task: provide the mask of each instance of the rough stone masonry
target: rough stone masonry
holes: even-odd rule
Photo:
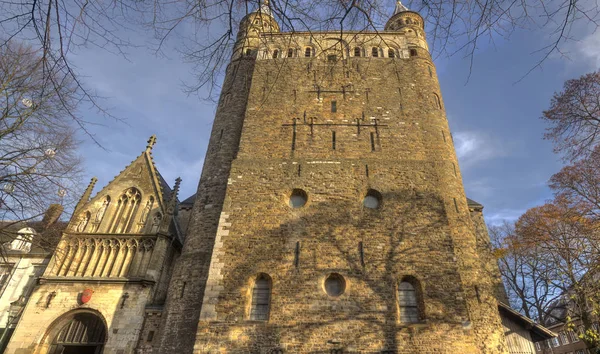
[[[243,19],[232,59],[228,67],[185,243],[171,282],[162,327],[160,353],[324,353],[352,352],[371,353],[507,353],[496,300],[497,270],[486,252],[487,235],[481,217],[471,218],[434,65],[429,54],[421,16],[400,6],[381,32],[329,32],[283,33],[265,5]]]

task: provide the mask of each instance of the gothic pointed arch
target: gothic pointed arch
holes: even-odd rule
[[[142,197],[141,193],[136,187],[131,187],[124,191],[118,199],[116,207],[109,230],[112,233],[127,233],[131,231],[133,221],[138,211]]]

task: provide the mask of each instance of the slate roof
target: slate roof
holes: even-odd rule
[[[197,194],[195,193],[180,203],[181,204],[189,205],[193,205],[196,199]]]

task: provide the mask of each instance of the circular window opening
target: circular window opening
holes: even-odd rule
[[[307,200],[307,195],[305,191],[300,189],[294,189],[290,197],[289,202],[289,206],[293,208],[298,208],[302,207],[306,204]]]
[[[372,209],[378,209],[381,203],[382,197],[380,193],[374,190],[369,190],[363,201],[363,203],[364,207]]]
[[[325,289],[326,293],[330,296],[336,297],[341,295],[344,293],[346,284],[344,278],[340,274],[336,273],[332,273],[326,278],[325,283]]]

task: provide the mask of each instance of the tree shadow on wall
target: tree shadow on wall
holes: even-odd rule
[[[427,331],[427,323],[443,318],[448,324],[449,312],[465,314],[467,309],[457,304],[448,312],[444,304],[454,302],[461,290],[459,276],[454,264],[452,242],[443,200],[437,194],[410,190],[383,194],[379,209],[363,208],[361,200],[335,200],[310,204],[299,210],[292,210],[284,222],[272,228],[265,225],[261,230],[247,230],[243,236],[224,240],[226,249],[247,249],[251,256],[238,255],[236,264],[227,264],[223,272],[225,289],[234,289],[221,296],[217,308],[219,321],[205,325],[205,337],[198,338],[208,353],[220,348],[226,348],[228,353],[277,353],[276,348],[288,353],[330,353],[333,349],[347,352],[396,352],[400,347],[404,351],[419,352],[416,342],[410,340],[399,343],[398,336],[412,338],[416,332]],[[411,325],[401,324],[398,317],[397,286],[406,275],[419,280],[422,290],[421,323]],[[271,298],[270,320],[266,322],[250,322],[248,318],[251,288],[247,278],[260,273],[267,273],[274,279]],[[347,292],[336,298],[327,295],[321,283],[329,273],[341,273],[348,281]],[[299,252],[292,246],[300,242]],[[241,302],[246,310],[240,314]],[[361,256],[359,241],[365,256]]]

